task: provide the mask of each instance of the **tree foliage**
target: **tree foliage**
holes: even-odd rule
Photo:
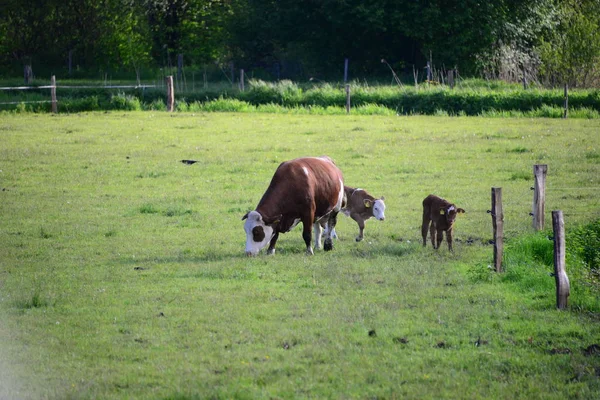
[[[53,68],[65,68],[68,53],[72,55],[73,63],[88,71],[175,66],[177,54],[183,54],[186,65],[233,62],[236,66],[264,73],[276,78],[340,78],[345,57],[350,60],[352,78],[389,74],[388,66],[381,63],[382,58],[397,71],[410,75],[414,67],[420,71],[430,58],[437,69],[458,68],[462,75],[481,74],[515,81],[527,71],[532,80],[538,77],[549,83],[565,81],[579,85],[597,84],[597,65],[600,52],[600,0],[380,0],[369,2],[358,0],[101,0],[52,0],[40,1],[2,0],[0,19],[0,65],[43,64]]]

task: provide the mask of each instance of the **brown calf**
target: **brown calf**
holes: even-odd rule
[[[357,188],[357,189],[346,186],[344,188],[347,201],[346,205],[342,210],[343,213],[357,222],[359,229],[359,234],[356,238],[356,241],[363,241],[364,234],[365,221],[373,217],[382,222],[385,218],[384,212],[385,208],[384,197],[377,199],[372,196],[363,189]]]
[[[427,231],[430,231],[432,245],[434,249],[438,249],[443,239],[443,232],[445,231],[449,250],[453,251],[452,245],[453,237],[453,224],[458,213],[465,213],[465,209],[459,208],[438,196],[430,195],[423,200],[423,215],[422,228],[423,246],[426,246]]]

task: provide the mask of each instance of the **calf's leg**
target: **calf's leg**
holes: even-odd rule
[[[363,219],[358,215],[352,213],[351,218],[357,222],[359,229],[359,233],[355,240],[358,242],[362,241],[364,237],[364,231],[365,223]]]
[[[437,249],[437,243],[436,245],[437,239],[437,232],[438,232],[433,222],[432,222],[430,226],[430,238],[432,245],[434,249]]]
[[[443,234],[444,230],[440,229],[438,229],[437,232],[437,244],[436,248],[439,249],[442,241],[443,241]]]
[[[321,248],[321,240],[322,236],[323,228],[326,228],[326,224],[322,222],[323,220],[320,221],[313,224],[313,229],[315,237],[315,249],[317,250]]]
[[[448,245],[449,251],[453,252],[453,232],[452,228],[451,228],[446,231],[446,237]]]
[[[423,247],[426,247],[427,231],[428,233],[430,221],[424,214],[422,225],[422,231]]]

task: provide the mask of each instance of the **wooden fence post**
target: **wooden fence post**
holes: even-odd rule
[[[503,252],[503,220],[502,193],[502,189],[498,187],[493,187],[491,190],[491,198],[492,208],[490,212],[492,217],[493,229],[494,253],[494,264],[496,272],[503,272],[502,264]]]
[[[534,187],[531,189],[534,190],[533,209],[531,214],[533,217],[533,226],[536,231],[544,230],[545,198],[545,185],[547,170],[547,165],[534,165],[533,171],[534,173]]]
[[[568,305],[568,298],[570,294],[570,285],[568,277],[565,270],[565,246],[563,211],[552,211],[552,215],[554,238],[554,273],[556,284],[556,291],[557,309],[565,309]]]
[[[240,69],[240,89],[243,93],[245,91],[244,76],[244,69]]]
[[[56,86],[56,80],[54,75],[52,75],[51,78],[51,105],[52,113],[57,113],[57,105]]]
[[[174,111],[174,92],[173,81],[173,77],[172,75],[165,77],[167,88],[167,101],[166,105],[167,107],[167,111],[170,112]]]
[[[344,84],[348,83],[347,82],[348,76],[348,65],[349,61],[348,58],[345,58],[344,65]]]
[[[447,81],[448,79],[448,84],[452,90],[454,87],[454,70],[450,69],[452,70],[448,70],[448,74]]]
[[[350,85],[348,84],[347,83],[345,87],[346,95],[346,112],[349,113],[350,113],[350,108],[351,104],[350,99]]]
[[[564,87],[564,111],[563,118],[566,119],[568,115],[568,84],[565,84]]]

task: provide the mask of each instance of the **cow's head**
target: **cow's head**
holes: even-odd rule
[[[444,216],[445,216],[448,226],[452,226],[455,220],[457,215],[460,213],[465,213],[465,210],[461,208],[457,208],[456,206],[452,204],[445,208],[440,209],[440,214]]]
[[[366,208],[370,208],[372,211],[373,216],[378,220],[383,221],[385,218],[385,214],[384,214],[386,206],[385,207],[384,198],[383,196],[379,199],[372,200],[366,199],[364,200],[364,204]]]
[[[242,220],[246,220],[244,227],[247,237],[245,251],[247,256],[256,256],[262,248],[269,244],[275,233],[275,226],[279,221],[280,217],[272,218],[263,217],[258,211],[251,211],[242,217]]]

